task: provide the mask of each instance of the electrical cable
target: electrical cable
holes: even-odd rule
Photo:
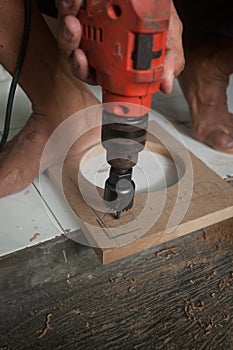
[[[20,49],[19,54],[16,65],[12,78],[12,80],[8,96],[6,111],[5,115],[4,128],[3,133],[0,144],[0,150],[3,148],[8,138],[9,133],[10,129],[12,110],[13,103],[14,101],[15,93],[18,82],[19,77],[24,60],[26,52],[29,36],[30,32],[31,18],[31,0],[24,0],[24,28],[22,40]]]

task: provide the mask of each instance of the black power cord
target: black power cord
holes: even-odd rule
[[[15,93],[18,82],[19,77],[24,60],[25,55],[30,32],[31,16],[31,0],[24,0],[24,13],[25,11],[24,18],[24,30],[19,54],[15,69],[12,78],[12,80],[9,92],[6,110],[3,134],[0,144],[0,150],[3,148],[8,138],[10,128],[12,109]]]

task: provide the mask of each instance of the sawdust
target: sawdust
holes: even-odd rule
[[[86,322],[85,327],[86,329],[90,329],[90,323],[88,322]]]
[[[233,273],[231,273],[229,278],[228,278],[225,277],[221,279],[218,285],[219,289],[222,291],[226,290],[226,289],[231,287],[233,282]]]
[[[81,311],[78,309],[73,309],[68,313],[70,314],[77,315],[81,315]]]
[[[190,300],[192,301],[187,302],[185,306],[185,312],[188,319],[189,320],[195,320],[197,319],[195,313],[196,309],[198,311],[202,311],[204,308],[204,302],[202,301],[199,302],[198,305],[195,305],[194,301]]]
[[[223,327],[222,323],[216,322],[214,320],[210,315],[203,315],[202,311],[204,310],[205,306],[204,302],[202,301],[198,302],[198,304],[195,304],[193,300],[186,302],[185,308],[185,312],[187,319],[192,321],[196,323],[204,332],[205,336],[210,334],[214,329],[219,328],[223,328]],[[223,322],[227,322],[230,320],[230,316],[226,314],[224,314],[222,320]],[[193,334],[193,339],[196,340],[199,338],[200,334]]]
[[[194,265],[193,263],[189,263],[188,267],[191,271],[193,269]]]
[[[137,286],[131,286],[128,288],[128,292],[131,293],[135,291],[136,287]]]
[[[138,305],[136,306],[130,307],[129,310],[131,313],[135,313],[138,312],[139,308],[140,310],[140,306]]]
[[[231,175],[226,175],[226,177],[224,179],[225,181],[231,183],[231,181],[233,185],[233,176]]]
[[[131,293],[135,291],[136,287],[136,282],[137,282],[136,278],[132,277],[134,278],[126,278],[125,280],[131,284],[130,288],[129,286],[128,288],[128,292]]]
[[[132,284],[135,284],[137,282],[136,278],[132,277],[134,278],[126,278],[126,281]]]
[[[120,282],[120,279],[118,278],[114,278],[110,277],[109,280],[110,283],[112,284],[116,284]]]
[[[40,237],[40,233],[36,233],[30,238],[30,242],[31,242],[39,238]]]
[[[206,280],[208,281],[211,280],[215,275],[216,277],[217,272],[215,271],[212,272],[212,273],[207,276],[206,275]]]
[[[163,249],[158,252],[155,253],[158,258],[169,259],[174,257],[178,255],[177,248],[178,247],[170,247],[172,248],[167,248]]]
[[[110,276],[109,281],[112,285],[116,285],[117,284],[121,281],[123,280],[131,284],[130,285],[128,288],[128,292],[131,293],[135,291],[136,289],[136,282],[137,282],[136,278],[132,277],[131,278],[127,277],[122,279],[122,278],[115,277],[111,277]]]
[[[46,326],[42,329],[36,331],[36,334],[39,334],[37,338],[38,339],[42,339],[47,334],[48,330],[52,330],[53,329],[50,325],[51,320],[52,316],[51,312],[50,314],[49,312],[46,316],[45,325]]]

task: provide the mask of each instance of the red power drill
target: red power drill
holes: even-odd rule
[[[132,177],[132,168],[136,165],[139,152],[143,150],[146,140],[146,134],[148,118],[148,111],[151,106],[152,95],[159,90],[163,68],[163,64],[166,47],[166,36],[170,15],[170,0],[85,0],[78,15],[82,26],[82,36],[81,47],[86,54],[90,65],[96,70],[96,81],[102,87],[103,95],[103,103],[112,103],[104,105],[102,128],[102,144],[107,151],[107,160],[111,167],[109,178],[105,183],[104,200],[106,205],[116,212],[116,218],[120,217],[122,211],[129,209],[133,206],[135,187]]]

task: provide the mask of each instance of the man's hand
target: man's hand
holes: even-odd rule
[[[81,39],[81,26],[79,21],[77,18],[79,10],[81,6],[82,0],[56,0],[59,15],[60,27],[58,41],[59,41],[59,45],[64,54],[69,58],[73,72],[78,78],[91,84],[95,84],[95,72],[93,68],[89,66],[87,58],[84,52],[79,47]],[[174,78],[180,74],[184,66],[184,57],[182,43],[182,25],[172,1],[171,3],[171,15],[167,38],[167,44],[164,65],[164,72],[160,87],[161,91],[167,94],[171,92],[173,86]]]
[[[81,25],[77,17],[80,8],[83,0],[56,0],[56,3],[59,15],[59,29],[58,40],[59,46],[61,50],[70,61],[73,73],[80,79],[91,84],[96,84],[95,75],[95,71],[89,66],[87,58],[84,52],[79,47],[81,39]]]
[[[163,93],[168,94],[172,91],[174,79],[176,77],[181,73],[184,67],[185,62],[182,43],[182,33],[183,27],[172,1],[171,4],[171,15],[167,34],[166,51],[164,62],[164,72],[160,87],[160,89]]]

